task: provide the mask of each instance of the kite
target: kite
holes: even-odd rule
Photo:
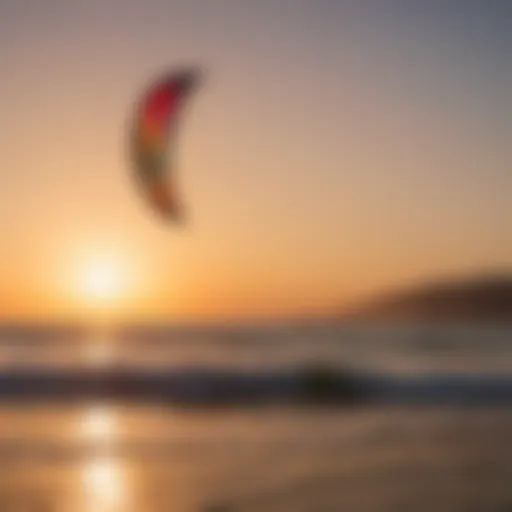
[[[142,93],[131,127],[131,139],[129,143],[130,156],[136,179],[147,201],[160,216],[168,221],[179,222],[183,221],[183,207],[180,200],[174,177],[175,143],[175,138],[179,124],[179,118],[187,99],[196,87],[199,80],[199,72],[195,70],[184,70],[172,73],[159,78]]]

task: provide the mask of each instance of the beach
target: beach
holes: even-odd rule
[[[1,468],[0,501],[3,510],[90,512],[152,511],[199,512],[210,510],[260,511],[380,511],[384,510],[505,511],[512,505],[512,411],[499,409],[457,410],[433,408],[374,408],[355,411],[260,410],[256,411],[187,412],[151,407],[122,407],[95,404],[78,407],[1,408]]]

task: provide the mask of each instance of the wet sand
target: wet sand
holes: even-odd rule
[[[474,511],[507,511],[512,509],[512,411],[504,408],[376,407],[349,411],[273,409],[216,412],[180,411],[171,408],[93,404],[71,406],[3,406],[0,410],[0,511],[54,512],[195,512],[213,510],[254,511]]]

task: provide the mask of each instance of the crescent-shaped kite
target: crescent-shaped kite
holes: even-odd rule
[[[151,206],[165,219],[172,221],[183,221],[183,209],[177,193],[176,186],[172,179],[172,160],[175,152],[173,142],[178,126],[178,119],[186,99],[197,85],[199,77],[198,70],[185,70],[165,75],[158,79],[143,93],[136,110],[135,118],[132,124],[130,147],[130,153],[135,174],[144,195]]]

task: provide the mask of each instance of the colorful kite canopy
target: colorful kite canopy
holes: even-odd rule
[[[172,179],[172,161],[175,152],[173,139],[178,127],[178,118],[186,100],[198,81],[199,76],[197,71],[186,70],[167,75],[159,79],[144,92],[138,106],[132,128],[132,137],[130,151],[138,183],[151,206],[166,219],[176,221],[181,220],[183,216],[182,206],[179,200],[175,184]]]

